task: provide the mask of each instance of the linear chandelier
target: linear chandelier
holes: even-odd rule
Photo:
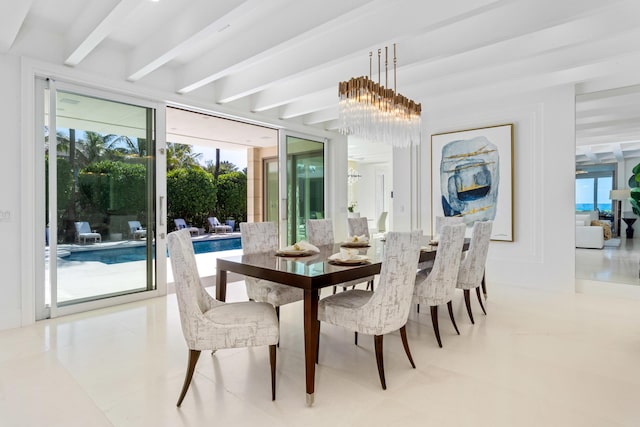
[[[380,73],[381,49],[378,49],[378,84],[371,79],[372,69],[372,52],[369,52],[370,66],[370,75],[350,79],[349,81],[339,83],[339,102],[338,107],[339,131],[343,134],[359,136],[369,141],[386,143],[398,147],[406,147],[412,144],[417,145],[420,141],[421,115],[421,104],[396,93],[396,43],[394,46],[393,70],[394,74],[394,89],[385,88],[388,84],[388,47],[385,47],[385,87],[380,84]]]

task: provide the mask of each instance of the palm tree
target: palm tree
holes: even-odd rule
[[[167,170],[171,170],[179,168],[190,167],[200,167],[198,160],[202,157],[202,153],[193,153],[192,146],[178,143],[167,143]]]
[[[107,148],[121,155],[125,155],[139,157],[143,157],[147,156],[148,148],[147,140],[144,138],[135,138],[131,139],[130,137],[121,135],[109,134],[104,137]]]
[[[104,157],[107,152],[107,142],[105,141],[105,137],[96,132],[90,131],[85,131],[86,140],[80,143],[80,160],[82,160],[82,167],[100,160]]]

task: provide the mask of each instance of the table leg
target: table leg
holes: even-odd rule
[[[227,270],[223,270],[217,269],[216,278],[216,299],[220,301],[225,301],[226,299]]]
[[[312,406],[314,402],[315,368],[316,353],[318,342],[318,323],[317,319],[319,294],[318,290],[305,290],[304,295],[304,326],[305,348],[306,385],[306,401],[308,406]]]

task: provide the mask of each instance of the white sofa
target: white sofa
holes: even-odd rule
[[[598,220],[598,211],[586,211],[584,212],[576,212],[576,248],[589,248],[602,249],[604,246],[604,231],[602,226],[591,226],[591,220]]]

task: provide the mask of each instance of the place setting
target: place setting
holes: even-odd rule
[[[302,257],[314,255],[320,252],[319,248],[308,242],[304,240],[298,242],[277,251],[276,252],[276,256],[285,257]]]
[[[359,250],[355,248],[342,247],[339,252],[332,255],[328,258],[330,264],[341,265],[360,265],[369,263],[371,261],[367,255],[361,254]]]
[[[345,241],[340,244],[341,247],[348,248],[361,248],[370,247],[369,238],[365,235],[358,236],[351,236]]]

